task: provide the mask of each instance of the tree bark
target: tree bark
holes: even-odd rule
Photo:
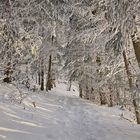
[[[72,80],[70,79],[68,84],[68,88],[67,91],[70,91],[71,90]]]
[[[132,89],[132,82],[131,73],[129,69],[129,64],[127,58],[126,53],[127,52],[123,51],[123,55],[125,66],[126,71],[129,83],[129,87],[131,91]],[[133,97],[132,105],[133,104],[135,112],[136,120],[139,125],[140,123],[140,116],[139,107],[139,103],[137,103],[136,96],[135,94]]]
[[[79,96],[81,99],[83,95],[82,94],[82,88],[80,84],[79,85]]]
[[[139,105],[135,98],[133,100],[134,110],[135,108],[136,120],[139,125],[140,123],[140,116]]]
[[[41,82],[41,74],[42,73],[38,72],[38,83],[40,86]]]
[[[135,42],[132,38],[133,46],[136,57],[139,67],[140,67],[140,39],[139,39],[136,41]]]
[[[52,89],[52,85],[51,72],[52,60],[52,56],[50,54],[49,58],[49,62],[48,75],[47,79],[48,77],[47,81],[46,86],[46,91],[47,91]]]
[[[125,50],[123,51],[123,55],[125,66],[126,72],[128,79],[130,90],[132,87],[132,82],[131,73],[129,69],[129,65],[126,54]]]
[[[41,66],[41,88],[40,88],[43,92],[44,88],[44,72],[43,61],[42,59]]]

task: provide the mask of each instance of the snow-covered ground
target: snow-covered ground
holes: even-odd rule
[[[76,90],[70,92],[66,91],[66,88],[64,84],[60,84],[60,85],[48,93],[31,94],[30,96],[25,99],[21,105],[5,102],[0,101],[0,140],[140,140],[140,126],[120,118],[121,110],[114,108],[102,107],[95,105],[90,102],[78,98]],[[9,91],[12,93],[16,91],[5,87],[5,90],[1,85],[0,89],[0,93],[3,94]],[[36,108],[34,108],[32,102],[34,101],[36,104]],[[4,99],[0,98],[2,100]]]

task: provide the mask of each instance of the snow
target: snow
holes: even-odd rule
[[[99,106],[95,105],[88,101],[81,99],[79,99],[77,90],[72,88],[72,91],[66,91],[67,88],[65,84],[60,84],[50,92],[48,93],[43,92],[38,94],[37,93],[33,93],[28,97],[24,99],[22,104],[13,104],[6,102],[0,102],[0,117],[1,115],[0,124],[0,140],[113,140],[140,140],[140,126],[130,122],[120,117],[122,111],[117,108],[119,107],[110,108],[103,106]],[[10,90],[6,85],[0,87],[0,96],[7,92],[14,92],[13,87]],[[33,107],[32,101],[36,102],[36,107],[37,108]],[[4,98],[0,98],[1,100]]]

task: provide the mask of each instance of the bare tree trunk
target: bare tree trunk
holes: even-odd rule
[[[133,46],[135,53],[138,64],[139,68],[140,66],[140,40],[138,37],[136,42],[132,37]],[[140,116],[139,105],[139,101],[136,101],[136,97],[135,99],[136,95],[133,100],[133,103],[135,110],[136,115],[137,123],[140,124]]]
[[[7,65],[7,67],[4,72],[4,75],[6,75],[6,78],[3,79],[4,82],[9,83],[12,81],[11,76],[12,71],[10,65],[10,61]]]
[[[102,94],[101,91],[99,91],[100,99],[100,105],[104,105],[103,104]]]
[[[126,71],[129,83],[129,87],[131,91],[132,89],[132,82],[131,73],[129,69],[129,64],[127,58],[126,53],[127,52],[123,51],[123,55],[125,66]],[[140,124],[140,116],[139,107],[139,103],[137,103],[136,99],[136,95],[133,96],[133,101],[132,102],[134,107],[136,119],[138,124]]]
[[[89,91],[87,85],[86,88],[86,99],[89,100]]]
[[[79,86],[79,96],[81,99],[83,95],[82,94],[82,89],[80,83]]]
[[[109,107],[113,107],[113,94],[111,85],[109,85],[109,93],[110,91],[109,100]]]
[[[115,83],[116,96],[116,102],[115,100],[116,104],[116,105],[120,105],[120,93],[119,88],[117,83],[117,79],[115,77],[116,85]]]
[[[106,97],[105,98],[105,93],[101,91],[99,92],[100,96],[100,104],[103,105],[107,104]]]
[[[116,94],[117,98],[116,96],[117,100],[116,98],[117,102],[117,105],[120,105],[120,95],[118,90],[117,88]]]
[[[140,68],[140,39],[139,39],[136,41],[135,41],[132,39],[134,51],[135,51],[136,58],[139,66]]]
[[[44,88],[44,72],[43,61],[42,59],[41,66],[41,88],[40,88],[43,92]]]
[[[109,96],[109,102],[110,100],[109,107],[113,107],[113,98],[111,93]]]
[[[126,53],[127,52],[123,51],[123,55],[125,66],[126,72],[128,79],[130,90],[132,87],[132,82],[131,73],[129,69],[129,64],[127,58]]]
[[[137,123],[140,124],[140,114],[139,107],[139,103],[138,103],[136,98],[133,98],[133,103],[135,111]]]
[[[36,72],[35,75],[36,85],[38,83],[38,79],[37,74]]]
[[[95,101],[95,95],[93,87],[91,89],[91,94],[92,98],[91,98],[94,103]]]
[[[38,83],[40,86],[41,82],[41,74],[39,70],[38,75]]]
[[[72,82],[70,78],[68,85],[68,87],[67,91],[70,91],[71,89]]]
[[[52,56],[50,54],[49,59],[49,64],[48,73],[48,77],[46,85],[46,91],[51,90],[52,86],[51,72],[52,60]]]

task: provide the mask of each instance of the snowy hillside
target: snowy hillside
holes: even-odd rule
[[[0,119],[0,140],[140,140],[140,48],[140,0],[0,0]]]
[[[25,110],[23,105],[15,104],[16,105],[9,104],[2,102],[0,104],[0,117],[1,115],[0,124],[0,140],[60,140],[113,140],[111,139],[118,140],[140,140],[140,126],[132,123],[120,117],[122,111],[116,108],[100,107],[89,102],[85,100],[79,99],[74,91],[69,91],[71,92],[66,91],[66,85],[61,83],[58,87],[54,88],[51,92],[47,93],[41,94],[40,95],[35,93],[23,101],[26,105]],[[36,101],[36,107],[33,107],[32,101]],[[10,92],[5,86],[5,91]],[[0,94],[3,92],[1,90]]]

